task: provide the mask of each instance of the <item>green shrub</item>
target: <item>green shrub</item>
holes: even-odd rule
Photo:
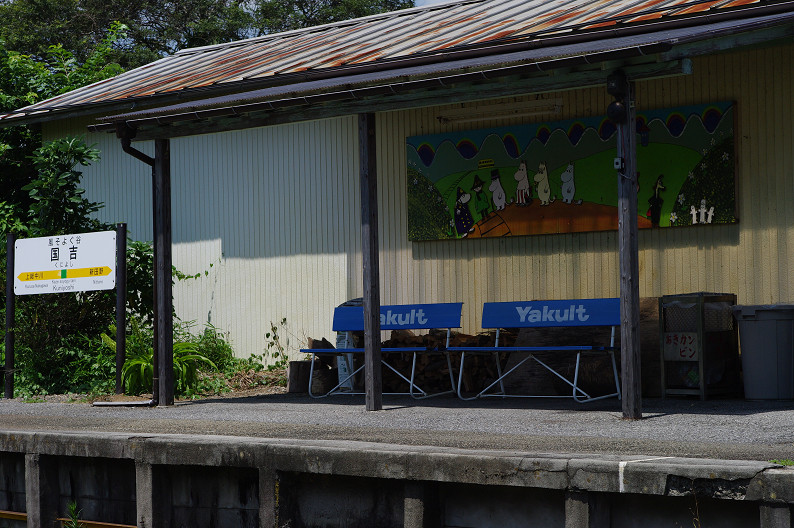
[[[131,321],[132,332],[129,339],[126,353],[127,357],[122,372],[123,383],[126,394],[138,394],[151,392],[153,381],[153,334],[150,328],[141,325],[134,317]],[[196,393],[199,383],[198,371],[200,365],[213,370],[217,370],[216,365],[198,350],[196,343],[188,341],[180,341],[173,344],[173,363],[175,390],[175,396],[192,395]],[[106,335],[102,338],[110,345],[110,337]],[[182,332],[175,331],[175,336]]]
[[[215,365],[216,369],[223,372],[234,368],[238,363],[233,350],[227,339],[228,333],[226,336],[214,326],[208,323],[199,337],[196,343],[197,352],[208,359]]]
[[[227,334],[208,322],[201,333],[194,333],[196,325],[195,321],[176,321],[174,327],[174,342],[188,342],[195,345],[197,353],[211,361],[215,367],[216,371],[223,372],[236,369],[239,361],[234,355],[234,351],[227,340]]]

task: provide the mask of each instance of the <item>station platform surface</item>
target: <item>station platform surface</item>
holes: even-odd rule
[[[699,400],[682,398],[644,399],[642,420],[623,420],[620,401],[613,399],[584,404],[554,399],[487,399],[464,402],[450,396],[419,401],[406,397],[384,396],[382,411],[365,411],[364,396],[336,396],[316,401],[303,394],[269,394],[245,397],[228,397],[179,402],[171,407],[138,407],[96,406],[86,403],[31,403],[14,400],[0,400],[0,432],[63,432],[205,435],[304,440],[348,440],[410,446],[428,446],[478,450],[504,450],[542,453],[672,457],[762,461],[794,459],[794,401]]]

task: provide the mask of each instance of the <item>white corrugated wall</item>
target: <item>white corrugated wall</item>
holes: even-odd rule
[[[356,119],[349,117],[171,140],[175,265],[184,273],[202,273],[202,278],[177,284],[175,295],[177,311],[184,320],[209,321],[229,333],[239,355],[263,352],[269,323],[286,316],[294,344],[306,337],[329,337],[332,307],[361,293],[360,216]],[[637,107],[655,108],[733,100],[737,102],[736,125],[740,221],[736,224],[640,231],[640,295],[649,296],[700,291],[735,292],[740,303],[794,302],[794,141],[792,103],[794,45],[695,59],[693,75],[637,83]],[[607,232],[413,243],[407,239],[405,136],[513,124],[505,120],[449,125],[439,124],[440,107],[378,113],[377,130],[382,303],[464,301],[464,329],[476,332],[483,301],[616,296],[618,292],[617,232]],[[89,140],[98,142],[105,160],[85,171],[89,197],[106,203],[102,219],[129,222],[133,237],[151,240],[151,184],[149,167],[122,153],[113,135],[92,135]],[[547,120],[603,115],[610,99],[603,88],[571,90],[550,96],[563,100],[562,112]],[[47,136],[85,131],[85,121],[47,125]],[[151,154],[152,144],[135,144]]]
[[[176,312],[183,321],[195,321],[199,330],[207,321],[229,334],[238,355],[260,354],[266,350],[266,336],[271,324],[287,318],[287,331],[281,330],[282,339],[289,335],[291,347],[304,346],[306,337],[330,337],[330,307],[361,294],[360,215],[356,119],[350,117],[178,139],[171,140],[174,266],[187,275],[200,274],[200,278],[177,281],[174,291]],[[91,134],[88,140],[101,149],[103,161],[84,170],[87,196],[107,204],[99,216],[110,222],[127,221],[131,237],[142,240],[152,240],[151,168],[122,152],[115,135]],[[48,129],[48,136],[84,131],[85,122]],[[134,143],[135,147],[153,155],[153,143]]]

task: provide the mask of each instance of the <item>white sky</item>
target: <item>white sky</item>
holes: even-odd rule
[[[436,4],[444,2],[449,0],[416,0],[414,4],[418,7],[427,5]]]

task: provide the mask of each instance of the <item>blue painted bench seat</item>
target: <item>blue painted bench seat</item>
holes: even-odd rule
[[[504,379],[529,360],[533,360],[571,387],[572,395],[556,397],[570,397],[579,402],[593,401],[611,397],[621,398],[620,388],[614,354],[615,331],[620,325],[620,306],[618,298],[545,301],[503,302],[485,303],[483,307],[482,324],[483,329],[496,329],[496,337],[494,346],[478,347],[464,346],[448,347],[449,352],[461,352],[460,366],[456,391],[460,398],[466,400],[489,396],[508,397],[550,397],[528,394],[508,394],[505,388]],[[593,344],[550,346],[499,346],[500,330],[505,328],[600,327],[612,326],[610,344]],[[616,392],[593,397],[578,386],[580,363],[583,354],[605,354],[610,357]],[[490,354],[496,363],[497,379],[474,396],[464,396],[462,392],[462,381],[464,377],[466,355]],[[545,352],[576,353],[574,381],[568,379],[546,363],[534,355],[534,352]],[[500,353],[524,352],[529,354],[510,369],[502,373]]]
[[[380,307],[380,330],[412,330],[447,329],[445,350],[430,350],[424,347],[381,347],[382,365],[393,372],[406,383],[407,391],[398,394],[408,394],[415,398],[420,399],[438,395],[455,393],[455,382],[450,359],[446,351],[449,346],[451,329],[460,327],[462,303],[433,303],[435,304],[384,305]],[[443,354],[446,358],[450,381],[450,390],[429,394],[416,384],[416,357],[423,354],[434,355]],[[314,398],[324,397],[334,394],[363,394],[363,392],[344,389],[355,376],[364,369],[363,363],[346,377],[340,380],[338,384],[324,394],[314,394],[312,387],[316,360],[320,356],[333,356],[337,357],[349,354],[364,354],[364,348],[349,347],[330,349],[301,349],[302,353],[312,354],[309,384],[309,395]],[[332,328],[334,332],[352,332],[364,330],[364,317],[363,306],[340,306],[335,309]],[[400,372],[387,361],[388,356],[397,353],[412,353],[411,373]]]

